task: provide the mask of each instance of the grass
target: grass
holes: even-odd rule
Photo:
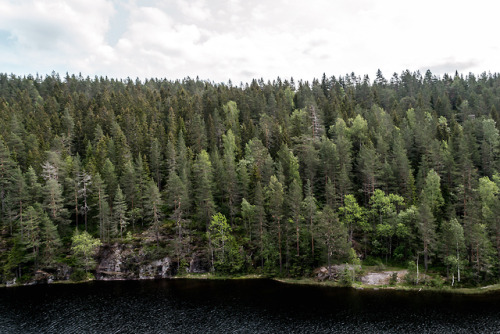
[[[406,283],[400,283],[393,285],[367,285],[356,281],[350,287],[354,289],[363,290],[388,290],[420,292],[421,291],[450,293],[455,294],[467,294],[471,295],[476,294],[483,294],[492,293],[500,291],[500,284],[496,284],[483,287],[459,288],[454,288],[450,286],[433,287],[422,285],[410,285]],[[318,281],[312,278],[301,278],[297,279],[285,278],[275,278],[274,280],[279,282],[288,284],[309,285],[331,287],[347,287],[336,281]]]

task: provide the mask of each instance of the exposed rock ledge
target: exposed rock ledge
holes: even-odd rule
[[[143,248],[134,249],[133,245],[123,244],[117,244],[110,245],[106,245],[101,248],[98,255],[98,266],[96,272],[96,280],[118,280],[141,279],[147,279],[168,278],[174,276],[177,272],[177,263],[174,263],[170,257],[166,256],[159,259],[150,259],[151,256],[146,253]],[[200,273],[207,272],[209,268],[205,262],[193,256],[190,262],[190,268],[186,271]]]
[[[404,278],[405,276],[408,272],[408,270],[401,270],[399,271],[393,271],[375,272],[371,272],[361,277],[361,282],[367,285],[385,285],[389,284],[391,278],[394,273],[398,274],[397,275],[397,283],[401,282]]]

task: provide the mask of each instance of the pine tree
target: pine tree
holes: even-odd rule
[[[426,272],[428,268],[429,258],[432,255],[436,245],[436,228],[435,219],[432,213],[431,207],[427,201],[422,201],[419,208],[419,218],[418,229],[419,233],[423,246],[422,252],[424,256],[424,263]]]
[[[259,238],[261,265],[262,269],[264,266],[264,236],[266,232],[266,227],[267,223],[266,220],[266,216],[264,206],[264,196],[262,188],[260,181],[257,181],[255,188],[253,205],[255,206],[255,213],[257,224],[258,224]]]
[[[337,260],[346,259],[349,252],[350,246],[346,227],[340,222],[334,210],[327,205],[319,215],[318,224],[318,235],[321,242],[324,243],[327,254],[328,271],[329,277],[332,277],[331,266],[331,261],[332,257]]]
[[[7,209],[8,188],[10,187],[11,176],[14,171],[15,165],[14,161],[10,157],[10,153],[8,148],[5,144],[2,137],[0,137],[0,202],[1,206],[0,215],[0,219],[4,225],[8,222]]]
[[[44,207],[50,218],[52,220],[57,223],[60,228],[68,223],[67,216],[68,216],[68,212],[66,208],[64,208],[64,199],[62,195],[62,187],[59,183],[56,178],[48,178],[43,188],[44,200]]]
[[[41,202],[42,200],[42,186],[38,181],[38,177],[34,169],[30,166],[25,174],[27,191],[28,202],[31,203]]]
[[[276,233],[278,238],[277,242],[279,251],[279,257],[280,275],[282,272],[282,232],[283,234],[282,227],[283,210],[284,198],[284,193],[282,185],[274,174],[271,178],[267,191],[267,195],[268,211],[274,223],[273,229]]]
[[[176,243],[176,252],[178,259],[178,266],[180,266],[181,259],[184,255],[185,235],[188,234],[187,224],[185,217],[189,209],[190,202],[187,187],[174,170],[170,172],[166,188],[167,193],[166,196],[166,202],[167,206],[172,213],[172,217],[175,221],[177,230]]]
[[[287,207],[289,214],[289,216],[293,223],[294,224],[296,244],[297,257],[301,256],[300,255],[300,241],[302,214],[301,206],[302,204],[302,191],[301,186],[298,180],[294,179],[289,187],[287,199]]]
[[[343,202],[346,195],[348,194],[352,187],[351,181],[352,159],[352,144],[349,137],[349,131],[344,121],[340,117],[330,129],[339,157],[341,157],[338,161],[338,167],[336,168],[337,174],[336,179],[337,195],[341,206],[343,206]]]
[[[116,194],[116,190],[118,185],[117,178],[115,170],[115,167],[109,158],[108,157],[104,163],[101,176],[103,180],[106,185],[106,193],[110,195],[108,199],[108,203],[110,206],[113,201],[114,195]]]
[[[149,223],[154,233],[157,247],[159,247],[160,226],[163,216],[161,209],[162,205],[163,205],[158,187],[154,181],[150,180],[145,194],[146,221]]]
[[[303,215],[309,227],[309,233],[311,241],[311,253],[312,259],[314,262],[315,250],[315,242],[316,230],[317,230],[315,225],[317,216],[318,207],[316,199],[313,194],[309,180],[308,181],[305,188],[305,197],[302,204]]]
[[[90,187],[92,184],[92,180],[91,175],[84,171],[82,171],[77,175],[78,185],[78,198],[81,198],[83,203],[80,209],[84,216],[85,231],[87,231],[88,219],[88,213],[90,209],[88,201],[89,196],[90,192]]]
[[[193,195],[195,206],[196,214],[200,222],[204,222],[207,229],[211,218],[215,211],[215,205],[212,193],[213,183],[212,176],[213,178],[212,166],[207,152],[203,150],[198,154],[193,167]]]
[[[163,157],[160,147],[160,143],[158,139],[157,138],[153,138],[153,140],[151,144],[150,152],[150,156],[152,172],[153,179],[157,182],[157,186],[161,191],[161,186],[162,178],[161,174],[163,166],[162,167]]]
[[[103,241],[109,240],[108,229],[109,218],[110,212],[110,208],[108,202],[108,196],[106,192],[106,185],[102,179],[99,173],[94,176],[92,186],[93,200],[95,204],[97,215],[94,217],[98,219],[99,225],[99,232],[100,240]]]
[[[44,268],[53,268],[56,262],[56,258],[59,253],[59,250],[62,245],[59,234],[56,227],[53,223],[49,218],[45,212],[40,211],[40,215],[41,241],[41,263]]]
[[[448,276],[449,267],[452,267],[453,274],[452,286],[454,285],[455,277],[455,269],[457,273],[457,281],[461,282],[461,269],[464,265],[465,240],[463,228],[455,217],[450,220],[443,223],[441,237],[441,249],[443,261],[447,267],[447,274]]]
[[[39,207],[35,208],[30,205],[26,210],[25,218],[26,218],[23,222],[23,230],[25,231],[24,235],[22,239],[24,242],[26,248],[30,253],[28,255],[29,259],[34,261],[34,266],[36,270],[38,267],[38,263],[39,251],[41,243],[40,218],[41,210]]]
[[[13,230],[13,226],[14,222],[18,221],[21,228],[23,224],[23,216],[24,214],[23,209],[26,205],[26,202],[28,198],[27,187],[25,180],[20,168],[18,167],[12,171],[9,189],[8,206],[10,213],[10,233],[12,236]],[[22,235],[22,229],[21,232]]]
[[[115,231],[119,231],[119,235],[122,240],[123,238],[123,233],[128,225],[127,208],[124,195],[119,185],[118,184],[117,188],[113,203],[113,215],[112,232],[113,232],[112,236],[116,236]]]
[[[224,173],[222,178],[224,181],[224,193],[226,194],[225,198],[227,199],[227,205],[229,209],[230,222],[233,227],[235,217],[237,212],[239,197],[238,177],[236,167],[235,156],[236,146],[235,137],[230,129],[228,130],[226,135],[223,135],[224,155]]]

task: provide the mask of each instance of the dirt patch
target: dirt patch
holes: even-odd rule
[[[397,282],[401,282],[406,274],[408,273],[408,270],[402,270],[398,271],[393,271],[375,272],[371,272],[361,277],[362,284],[363,283],[369,285],[385,285],[389,284],[390,279],[394,273],[397,273]]]

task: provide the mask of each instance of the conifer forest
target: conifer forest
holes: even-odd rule
[[[93,275],[99,250],[119,243],[127,246],[151,260],[170,256],[178,274],[186,272],[194,258],[207,264],[210,271],[223,275],[256,274],[285,277],[310,277],[319,266],[348,263],[384,263],[439,273],[444,278],[472,286],[488,284],[500,280],[500,75],[495,73],[443,75],[405,71],[386,78],[379,70],[373,78],[352,74],[305,81],[292,79],[254,80],[249,83],[217,83],[188,78],[174,81],[165,79],[123,80],[73,75],[23,76],[0,74],[0,282],[29,280],[39,272],[54,272],[64,264],[80,275]]]

